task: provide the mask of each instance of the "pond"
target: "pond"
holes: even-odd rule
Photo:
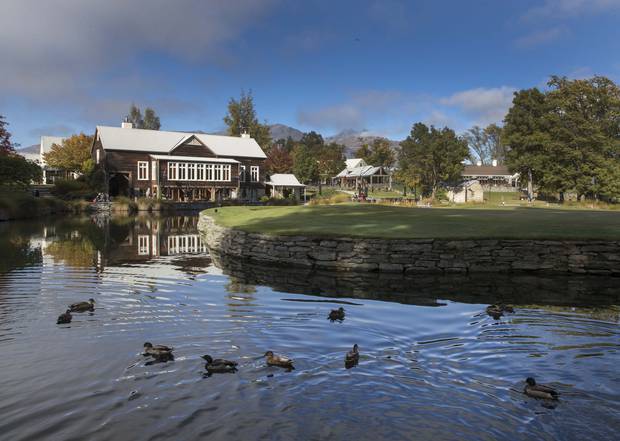
[[[82,218],[0,224],[0,440],[102,440],[289,439],[552,440],[613,440],[620,429],[620,279],[480,275],[475,277],[368,275],[316,273],[252,265],[209,254],[196,230],[197,216],[166,217]],[[554,387],[561,393],[559,402],[543,402],[523,395],[524,378],[531,376]],[[238,361],[238,373],[205,376],[203,354]],[[174,361],[153,364],[141,354],[144,341],[174,346]],[[91,298],[96,300],[94,313],[74,313],[70,325],[56,325],[56,320],[69,304]],[[294,358],[295,371],[266,366],[263,356],[267,349]],[[487,305],[498,301],[514,304],[515,312],[496,319],[484,313]],[[344,356],[356,342],[361,347],[359,365],[345,369]],[[326,319],[330,309],[345,307],[345,320],[332,322]]]

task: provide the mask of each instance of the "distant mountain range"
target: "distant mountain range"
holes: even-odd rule
[[[337,143],[346,146],[345,152],[347,157],[353,157],[360,146],[366,143],[370,144],[380,136],[370,134],[366,131],[345,130],[335,135],[324,138],[327,143]],[[272,139],[286,139],[290,136],[294,141],[299,141],[303,135],[304,132],[292,127],[280,124],[269,125]],[[394,149],[399,146],[399,141],[389,140],[391,145]]]

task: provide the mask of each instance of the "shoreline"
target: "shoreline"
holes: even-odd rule
[[[228,257],[258,263],[289,267],[351,272],[369,272],[414,274],[419,273],[520,273],[527,272],[565,274],[584,274],[606,276],[620,276],[620,240],[614,240],[474,239],[384,239],[353,237],[288,236],[253,233],[218,225],[214,219],[203,212],[199,217],[198,228],[209,250]]]

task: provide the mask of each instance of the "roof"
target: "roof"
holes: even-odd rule
[[[50,152],[53,144],[62,144],[65,138],[64,137],[50,136],[41,136],[40,150],[41,154]]]
[[[168,153],[178,146],[194,137],[218,156],[251,157],[265,159],[266,155],[256,141],[252,138],[248,138],[197,133],[177,132],[103,126],[97,126],[97,131],[102,147],[106,150],[117,150],[136,151],[152,153]]]
[[[345,162],[347,170],[348,169],[352,169],[357,167],[366,165],[365,161],[361,158],[355,158],[351,159],[347,159]]]
[[[379,171],[381,171],[382,167],[376,167],[368,165],[358,167],[351,169],[345,169],[340,172],[336,177],[359,177],[370,176],[375,174]]]
[[[301,184],[298,180],[294,174],[274,174],[270,176],[270,181],[265,184],[273,186],[294,187],[305,187],[305,185]]]
[[[502,165],[493,166],[489,166],[481,165],[483,166],[473,165],[466,165],[461,175],[464,176],[513,176],[514,174],[509,171],[507,167]]]
[[[223,163],[238,163],[240,162],[233,159],[225,158],[203,157],[186,156],[164,155],[155,155],[151,154],[150,157],[157,160],[185,161],[200,162]]]

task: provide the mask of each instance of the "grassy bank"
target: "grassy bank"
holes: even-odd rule
[[[328,205],[279,207],[221,207],[216,212],[212,209],[204,211],[221,225],[253,232],[284,235],[339,236],[390,238],[453,238],[458,239],[479,238],[530,239],[608,239],[620,240],[620,213],[611,211],[568,210],[533,208],[512,208],[475,210],[455,208],[434,209],[362,204]]]

